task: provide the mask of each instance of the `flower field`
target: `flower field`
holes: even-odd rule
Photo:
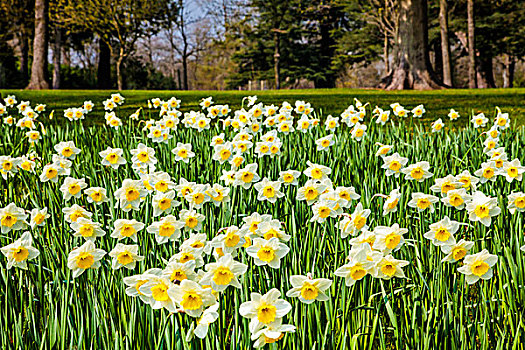
[[[525,129],[514,124],[511,115],[498,107],[461,117],[453,105],[442,115],[432,116],[432,123],[418,123],[426,114],[425,104],[402,106],[398,103],[377,106],[356,100],[338,114],[322,115],[322,108],[301,100],[271,104],[252,95],[231,103],[240,108],[214,103],[213,97],[204,98],[191,111],[181,112],[185,100],[152,98],[130,114],[125,111],[126,97],[114,93],[102,103],[85,102],[80,106],[52,111],[39,101],[23,101],[12,94],[0,102],[1,237],[0,344],[6,348],[65,349],[247,349],[251,348],[290,349],[522,349],[525,342],[525,184]],[[88,122],[94,112],[105,114],[105,124]]]

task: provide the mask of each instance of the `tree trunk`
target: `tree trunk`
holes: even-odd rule
[[[99,38],[99,52],[97,72],[97,89],[111,89],[111,49],[109,45],[103,40]]]
[[[477,82],[479,88],[494,88],[496,87],[494,79],[492,57],[489,53],[483,53],[478,56],[479,63],[477,66]]]
[[[62,51],[61,34],[61,29],[57,27],[55,30],[55,40],[53,48],[53,70],[52,89],[60,89],[61,77],[60,73],[61,65],[61,55]]]
[[[395,56],[394,66],[390,75],[384,78],[380,86],[388,90],[415,89],[423,90],[443,88],[435,75],[430,64],[428,45],[427,8],[427,0],[400,0],[399,13],[399,31],[396,39]]]
[[[468,27],[468,31],[467,35],[468,39],[468,68],[469,88],[477,88],[476,70],[475,49],[475,33],[474,10],[474,5],[473,0],[467,0],[467,7]]]
[[[434,58],[434,63],[433,68],[436,75],[442,82],[443,80],[443,60],[442,53],[441,44],[440,40],[435,40],[433,44]]]
[[[510,55],[505,55],[506,57],[504,69],[503,74],[503,87],[506,88],[511,88],[513,87],[513,83],[515,67],[516,61],[514,57]]]
[[[275,83],[275,87],[276,89],[280,89],[280,65],[279,67],[280,59],[280,42],[279,33],[275,31],[274,34],[274,67]]]
[[[187,90],[189,89],[188,84],[188,58],[186,53],[185,52],[182,58],[183,72],[183,90]]]
[[[439,20],[440,24],[441,44],[441,51],[443,66],[443,81],[444,85],[451,87],[453,86],[451,68],[450,47],[449,43],[448,26],[448,7],[447,0],[440,0],[440,5]]]
[[[384,36],[383,53],[383,57],[385,68],[385,76],[386,76],[390,73],[389,56],[389,44],[388,35],[386,31],[385,32]]]
[[[28,70],[29,64],[29,46],[27,34],[23,31],[22,31],[20,39],[20,50],[21,54],[20,59],[20,69],[21,77],[25,85],[25,82],[26,84],[29,77],[29,68]]]
[[[119,54],[116,65],[117,83],[117,87],[120,92],[123,88],[124,83],[123,85],[124,79],[123,81],[122,67],[124,59],[124,55],[123,48],[121,48]]]
[[[35,30],[33,44],[33,59],[31,71],[31,77],[27,89],[48,89],[49,85],[47,81],[47,54],[48,48],[47,25],[47,17],[48,5],[47,0],[35,0]]]

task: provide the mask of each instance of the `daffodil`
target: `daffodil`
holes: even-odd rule
[[[321,181],[328,177],[328,175],[330,175],[332,171],[329,167],[322,165],[313,163],[309,161],[306,162],[306,163],[308,167],[304,171],[303,173],[308,177],[312,179],[317,181]]]
[[[79,218],[83,217],[84,218],[91,218],[93,214],[87,210],[80,206],[76,204],[75,204],[70,207],[66,207],[62,209],[63,214],[64,212],[64,217],[65,221],[71,224],[71,223],[76,222]]]
[[[195,270],[195,260],[190,260],[183,263],[176,261],[170,261],[162,272],[163,277],[167,278],[173,283],[179,283],[186,279],[195,280],[197,279],[197,275],[194,270]]]
[[[474,174],[475,176],[479,177],[480,181],[482,184],[487,182],[488,181],[496,181],[497,176],[498,174],[495,163],[494,161],[489,161],[481,164],[481,169],[477,170]]]
[[[40,176],[40,180],[41,182],[45,182],[50,181],[55,183],[58,182],[58,177],[59,175],[63,175],[65,172],[63,168],[58,164],[56,163],[51,163],[53,164],[49,164],[45,165]]]
[[[408,229],[402,228],[396,223],[391,226],[378,226],[374,228],[375,237],[374,242],[372,246],[373,249],[388,253],[392,251],[398,251],[405,242],[403,235],[408,233]]]
[[[485,248],[482,251],[476,254],[465,256],[464,261],[463,259],[464,265],[458,268],[459,272],[464,274],[466,278],[467,284],[473,284],[480,279],[485,280],[492,278],[493,274],[493,266],[498,262],[498,257],[489,253]]]
[[[94,242],[88,239],[82,246],[75,248],[69,253],[67,262],[68,268],[72,270],[73,274],[73,278],[76,278],[86,271],[88,269],[98,269],[100,266],[100,261],[106,253],[104,250],[96,248]]]
[[[425,109],[423,105],[419,105],[414,108],[413,107],[412,111],[411,111],[414,117],[421,118],[425,112]]]
[[[173,284],[159,272],[158,274],[147,274],[147,281],[138,288],[139,293],[145,295],[150,305],[154,309],[159,309],[166,308],[169,312],[174,313],[179,311],[174,297],[175,287],[177,287]]]
[[[71,228],[74,232],[73,231],[73,236],[78,237],[82,237],[87,240],[94,241],[98,237],[105,236],[105,231],[101,228],[101,224],[93,221],[89,218],[79,217],[75,222],[71,223]]]
[[[15,231],[25,229],[29,224],[25,221],[28,217],[23,208],[18,207],[13,203],[9,203],[6,207],[0,208],[0,225],[2,234],[9,233],[11,231]]]
[[[258,192],[257,200],[262,201],[267,201],[271,203],[275,203],[278,199],[284,196],[284,193],[280,191],[281,185],[280,181],[272,181],[265,177],[259,182],[254,185],[254,187]]]
[[[485,226],[489,227],[491,223],[491,218],[500,214],[501,210],[497,205],[497,198],[492,198],[487,196],[480,191],[476,191],[472,196],[472,200],[466,204],[466,209],[469,214],[469,220],[473,221],[477,221],[481,222]]]
[[[424,180],[429,178],[433,176],[433,173],[430,172],[430,166],[429,162],[425,161],[421,161],[410,165],[405,168],[401,169],[401,173],[405,174],[405,179],[410,180],[415,180],[419,182],[423,182]]]
[[[470,174],[471,173],[467,170],[466,170],[461,173],[457,175],[456,176],[457,181],[461,182],[463,184],[462,187],[463,188],[467,190],[471,190],[475,191],[476,190],[476,186],[480,179]]]
[[[261,348],[268,344],[272,344],[277,342],[284,337],[286,333],[294,333],[296,328],[295,326],[288,324],[283,324],[281,318],[277,319],[277,320],[266,325],[262,324],[258,327],[252,331],[251,339],[256,341],[254,343],[254,348]]]
[[[366,135],[367,126],[358,122],[354,125],[354,126],[351,132],[351,138],[357,141],[361,141]]]
[[[386,156],[382,158],[384,163],[381,167],[381,168],[386,169],[386,176],[389,176],[394,175],[396,178],[400,176],[401,171],[407,163],[408,162],[408,158],[401,157],[397,152],[390,156]]]
[[[508,195],[508,208],[510,213],[513,214],[516,212],[524,212],[525,210],[525,193],[523,192],[515,192]]]
[[[386,156],[393,148],[393,146],[391,145],[385,145],[380,143],[376,143],[377,146],[381,146],[380,147],[376,153],[375,152],[376,157],[379,156]]]
[[[8,260],[7,265],[7,270],[13,267],[18,267],[23,269],[27,269],[27,261],[35,259],[39,255],[39,251],[32,246],[32,238],[30,232],[24,232],[20,238],[12,243],[1,248],[0,250]]]
[[[285,300],[280,299],[281,293],[278,289],[273,288],[264,295],[257,293],[251,293],[251,300],[245,302],[240,305],[239,312],[242,316],[250,320],[249,328],[252,333],[258,328],[263,327],[283,318],[291,309],[290,303]]]
[[[410,264],[408,261],[395,259],[392,255],[387,255],[380,260],[376,265],[376,277],[387,280],[394,277],[401,278],[406,278],[406,277],[402,268]]]
[[[190,158],[194,158],[195,154],[192,150],[192,145],[189,143],[185,144],[178,142],[176,147],[172,150],[172,153],[176,156],[173,158],[177,161],[182,161],[185,163],[189,163]]]
[[[279,241],[279,238],[273,237],[268,240],[263,239],[259,238],[254,238],[251,246],[246,249],[248,255],[254,258],[254,262],[257,266],[261,266],[268,265],[272,268],[277,269],[279,268],[281,263],[281,259],[290,251],[289,247]]]
[[[114,223],[114,229],[111,234],[111,237],[120,240],[127,238],[130,238],[133,242],[137,242],[137,233],[142,230],[145,226],[144,224],[133,219],[130,220],[126,219],[117,219]]]
[[[367,255],[371,253],[377,255],[377,253],[382,257],[382,254],[378,252],[373,253],[370,245],[360,245],[358,248],[352,249],[345,264],[339,267],[333,274],[337,276],[345,279],[345,285],[349,287],[353,286],[358,281],[364,278],[368,274],[373,274],[375,264],[374,259],[370,259]]]
[[[480,113],[476,115],[475,115],[471,118],[471,122],[473,123],[474,128],[484,128],[486,125],[488,121],[489,120],[485,117],[484,113]]]
[[[167,292],[173,299],[185,312],[187,314],[192,317],[200,317],[205,308],[213,305],[217,302],[210,289],[201,287],[198,283],[186,279],[181,282],[180,285],[173,285],[172,289]]]
[[[159,244],[162,244],[179,239],[181,234],[181,230],[184,226],[184,223],[178,220],[175,216],[171,215],[167,215],[159,221],[154,221],[151,225],[147,227],[146,231],[155,235],[156,242]]]
[[[40,209],[36,208],[32,209],[30,217],[30,225],[32,229],[33,229],[38,226],[44,226],[45,222],[46,219],[50,217],[50,215],[47,211],[46,207],[42,208],[44,209]]]
[[[122,267],[129,269],[134,269],[137,262],[144,260],[144,257],[139,255],[139,249],[138,245],[125,245],[118,242],[115,247],[110,251],[108,255],[113,258],[112,263],[112,269],[116,270]]]
[[[343,220],[339,224],[339,228],[341,232],[341,238],[345,238],[349,235],[356,236],[360,231],[368,229],[367,220],[371,213],[371,209],[363,209],[362,203],[359,203],[356,207],[353,213],[349,216],[345,216]]]
[[[180,213],[180,219],[183,224],[184,230],[189,231],[193,231],[191,230],[197,231],[201,230],[205,216],[199,213],[192,209],[188,210],[187,209],[183,209]]]
[[[457,112],[453,109],[451,109],[448,115],[448,117],[449,117],[451,121],[453,121],[459,118],[460,116],[458,112]]]
[[[236,288],[241,288],[241,285],[237,278],[245,273],[246,273],[248,266],[234,260],[231,254],[225,254],[217,260],[217,262],[205,265],[206,272],[200,281],[200,285],[210,285],[214,291],[221,292],[225,290],[228,286],[232,286]]]
[[[114,194],[115,198],[119,200],[119,204],[121,209],[125,212],[132,210],[138,210],[140,205],[141,198],[146,196],[147,192],[142,181],[138,180],[125,179],[122,184],[122,185]]]
[[[504,176],[507,181],[509,183],[515,180],[518,181],[522,181],[523,175],[524,172],[525,174],[525,166],[522,166],[519,159],[515,159],[509,162],[504,162],[502,168],[499,173]]]
[[[109,146],[106,150],[99,152],[100,157],[102,157],[102,165],[113,167],[111,168],[116,169],[121,165],[126,164],[126,160],[123,156],[123,150],[119,148],[109,148]]]
[[[84,190],[84,193],[87,197],[88,202],[97,204],[98,205],[99,205],[110,200],[107,196],[107,192],[105,188],[99,187],[91,187]]]
[[[246,240],[244,235],[242,231],[236,226],[230,226],[230,227],[223,229],[223,231],[215,237],[213,239],[210,244],[211,247],[221,249],[223,253],[235,255],[235,252],[239,249],[245,244]]]
[[[317,146],[317,151],[328,150],[329,147],[335,144],[334,135],[335,134],[330,134],[315,141],[315,143]]]
[[[454,220],[450,220],[448,216],[445,216],[443,219],[437,222],[430,225],[430,231],[424,234],[424,237],[431,240],[434,245],[438,246],[447,245],[451,244],[455,242],[454,234],[458,231],[460,223]]]
[[[308,205],[310,205],[317,201],[319,197],[328,187],[323,183],[319,182],[315,180],[308,180],[304,185],[298,189],[296,200],[306,200]]]
[[[470,201],[472,197],[467,193],[465,188],[460,188],[458,189],[451,190],[447,192],[445,197],[441,198],[441,202],[442,202],[448,207],[453,207],[459,210],[463,209],[466,205],[466,203]]]
[[[57,153],[61,156],[67,159],[73,160],[81,151],[79,148],[75,147],[75,145],[73,141],[67,141],[65,142],[61,142],[55,145],[54,148]]]
[[[240,186],[245,189],[249,189],[253,183],[255,183],[261,179],[257,173],[258,163],[247,164],[244,168],[238,170],[235,176],[235,180],[233,184],[235,186]]]
[[[396,188],[390,192],[388,196],[386,196],[386,200],[384,204],[383,205],[383,216],[384,216],[391,213],[397,212],[398,208],[399,200],[400,200],[402,195],[398,188]]]
[[[420,212],[425,211],[427,208],[431,214],[435,211],[434,205],[435,203],[439,202],[439,198],[435,196],[426,194],[420,192],[416,192],[411,194],[412,198],[408,204],[409,207],[416,208]]]
[[[284,230],[280,221],[276,219],[272,219],[270,220],[265,220],[261,222],[257,225],[257,229],[255,231],[255,235],[264,239],[268,240],[274,237],[278,238],[281,242],[287,242],[290,240],[291,236],[287,234]]]
[[[325,130],[329,131],[333,131],[340,126],[338,117],[334,117],[330,115],[328,115],[325,121]]]
[[[301,302],[306,304],[310,304],[316,301],[326,301],[330,299],[325,293],[328,288],[330,288],[332,281],[328,279],[322,278],[313,279],[309,273],[307,276],[295,275],[290,276],[290,281],[292,288],[286,294],[287,297],[297,297]]]
[[[77,179],[70,177],[66,177],[63,183],[60,188],[60,189],[63,194],[64,200],[67,201],[73,198],[80,198],[81,194],[82,194],[81,190],[87,187],[87,185],[84,179]]]
[[[468,241],[461,239],[459,242],[454,241],[448,244],[441,245],[441,250],[446,256],[442,260],[442,262],[448,262],[453,263],[458,261],[464,258],[470,249],[474,246],[474,242]]]

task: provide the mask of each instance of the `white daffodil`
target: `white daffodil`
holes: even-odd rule
[[[144,224],[133,219],[130,220],[126,219],[117,219],[114,223],[114,229],[111,234],[111,237],[120,240],[127,238],[130,238],[133,242],[137,242],[137,232],[141,231],[145,226]]]
[[[276,269],[280,267],[281,259],[290,251],[289,247],[279,241],[279,238],[274,237],[269,240],[258,238],[254,238],[252,246],[248,247],[246,250],[247,254],[254,258],[254,261],[257,266],[269,265],[271,267]]]
[[[489,253],[485,248],[482,251],[476,254],[464,256],[463,265],[457,269],[461,273],[465,274],[466,280],[468,284],[473,284],[480,279],[487,280],[493,277],[493,266],[498,262],[498,257]]]
[[[467,193],[465,188],[459,188],[461,189],[456,189],[448,191],[445,197],[441,198],[441,202],[442,202],[448,207],[453,207],[456,209],[460,210],[465,207],[466,203],[470,201],[472,197]]]
[[[387,255],[380,260],[376,265],[376,277],[387,280],[394,277],[401,278],[406,278],[402,268],[410,264],[408,261],[395,259],[392,255]]]
[[[21,230],[26,228],[28,224],[26,220],[28,217],[23,208],[17,207],[14,203],[10,203],[5,207],[0,209],[0,222],[2,235],[8,233],[11,231]]]
[[[525,212],[525,193],[523,192],[516,192],[508,195],[508,208],[510,213],[513,214],[516,212]]]
[[[32,246],[32,238],[30,233],[26,231],[22,235],[19,239],[8,245],[0,248],[0,250],[8,260],[7,265],[7,270],[13,267],[18,267],[23,269],[27,269],[27,261],[34,259],[39,256],[39,251]]]
[[[389,176],[394,175],[396,178],[399,177],[402,168],[407,164],[408,160],[408,158],[401,157],[397,152],[390,156],[386,156],[382,158],[384,163],[381,167],[381,168],[386,169],[386,176]]]
[[[491,218],[500,214],[501,210],[497,205],[497,198],[492,198],[487,196],[480,191],[476,191],[472,196],[472,200],[466,204],[466,209],[469,214],[469,220],[474,221],[479,221],[485,226],[489,227],[491,223]]]
[[[427,208],[432,214],[435,210],[434,205],[435,203],[439,202],[439,198],[435,196],[419,192],[411,194],[412,198],[408,204],[409,207],[416,208],[420,212],[425,211]]]
[[[82,194],[81,190],[87,187],[87,185],[84,179],[77,179],[70,177],[66,177],[63,183],[60,188],[60,190],[63,194],[64,200],[67,201],[72,198],[80,198],[81,194]]]
[[[271,181],[265,177],[259,182],[254,185],[254,187],[258,192],[257,200],[262,201],[268,201],[271,203],[276,203],[277,199],[283,197],[284,193],[280,191],[281,183],[278,181]]]
[[[449,244],[441,245],[441,250],[446,256],[442,260],[442,262],[448,262],[453,263],[458,261],[464,258],[470,249],[474,246],[474,242],[468,241],[462,239],[456,243],[455,241]]]
[[[403,235],[408,233],[408,229],[402,228],[401,229],[397,223],[390,226],[377,226],[374,228],[375,238],[372,248],[383,252],[390,253],[388,252],[399,250],[405,241]]]
[[[181,234],[181,230],[184,226],[184,223],[178,220],[175,216],[171,215],[167,215],[159,221],[154,222],[146,229],[148,233],[151,233],[155,235],[155,238],[158,244],[162,244],[179,239]]]
[[[313,279],[309,273],[307,276],[295,275],[290,276],[290,281],[292,288],[286,294],[287,297],[298,297],[301,302],[306,304],[310,304],[316,301],[326,301],[330,299],[325,292],[331,286],[332,282],[331,280],[323,278]]]
[[[173,285],[172,289],[168,290],[168,293],[173,300],[191,317],[200,317],[206,307],[212,306],[217,302],[212,293],[210,288],[203,288],[196,282],[186,279],[181,282],[180,285]]]
[[[97,237],[105,236],[105,231],[101,228],[101,224],[93,221],[89,218],[79,217],[75,222],[71,223],[71,228],[74,232],[73,231],[73,236],[78,237],[82,237],[87,240],[94,242]]]
[[[433,176],[433,173],[430,172],[430,166],[429,162],[425,161],[421,161],[414,164],[412,164],[405,168],[401,169],[401,171],[405,176],[405,180],[415,180],[419,182],[423,182],[424,180],[429,178]]]
[[[82,246],[75,248],[69,253],[68,258],[68,268],[73,271],[73,278],[76,278],[86,271],[88,269],[96,269],[100,267],[100,261],[106,253],[104,250],[96,248],[94,242],[88,239]]]
[[[206,272],[199,282],[202,285],[211,285],[212,289],[217,292],[223,292],[228,286],[232,286],[236,288],[241,288],[241,285],[237,278],[245,273],[246,273],[248,266],[234,260],[231,254],[225,254],[217,260],[217,262],[205,265]]]
[[[103,159],[102,160],[101,164],[104,166],[108,167],[108,166],[114,169],[119,169],[117,168],[121,165],[126,164],[126,160],[123,156],[123,150],[119,148],[113,148],[108,147],[106,150],[99,152],[99,156]]]
[[[434,245],[438,246],[447,245],[451,244],[455,242],[454,234],[458,231],[459,227],[459,222],[452,220],[451,221],[447,215],[443,219],[437,222],[430,225],[430,230],[424,234],[424,237],[431,240]]]
[[[240,305],[239,312],[242,316],[250,320],[249,328],[252,333],[259,328],[272,323],[285,316],[291,309],[290,303],[280,298],[281,294],[279,290],[273,287],[269,292],[263,295],[256,293],[251,293],[251,300],[243,303]]]
[[[144,256],[139,255],[139,245],[125,245],[118,242],[115,247],[110,251],[108,255],[113,258],[112,263],[112,269],[116,270],[124,267],[127,269],[134,269],[137,262],[144,260]]]

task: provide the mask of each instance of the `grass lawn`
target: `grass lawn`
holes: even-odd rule
[[[138,107],[147,107],[147,100],[156,97],[167,99],[174,96],[182,100],[181,110],[185,112],[194,109],[200,109],[199,102],[203,97],[213,96],[216,104],[229,104],[232,110],[240,108],[242,97],[250,95],[257,95],[261,101],[267,104],[280,104],[283,100],[292,103],[296,100],[305,100],[311,103],[316,111],[321,111],[323,115],[331,114],[337,117],[348,105],[353,104],[354,97],[364,103],[369,102],[372,107],[376,105],[384,109],[394,102],[398,102],[409,109],[419,104],[424,104],[427,111],[424,120],[428,121],[440,118],[446,118],[450,108],[454,108],[462,117],[463,122],[467,122],[467,117],[474,113],[484,112],[487,117],[492,118],[496,106],[509,113],[512,119],[521,125],[525,124],[525,88],[518,89],[492,89],[421,91],[391,91],[356,89],[279,90],[251,91],[175,91],[134,90],[123,91],[122,95],[126,98],[126,103],[121,109],[120,116],[131,115]],[[47,111],[55,110],[60,116],[65,108],[79,106],[86,100],[91,100],[97,105],[89,117],[103,118],[104,112],[101,103],[115,91],[95,90],[51,90],[39,91],[17,90],[0,90],[2,98],[10,94],[16,95],[19,100],[30,100],[33,104],[44,103],[48,106]]]

